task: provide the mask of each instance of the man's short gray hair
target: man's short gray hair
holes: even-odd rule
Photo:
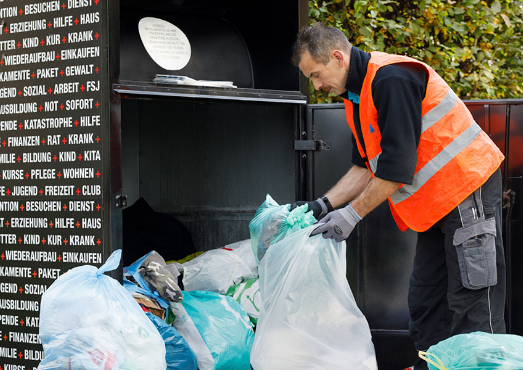
[[[350,53],[351,44],[343,33],[337,28],[326,26],[322,23],[317,23],[314,25],[309,27],[305,27],[298,33],[296,42],[293,47],[292,62],[295,66],[298,66],[305,51],[309,52],[313,60],[319,63],[323,63],[325,66],[329,61],[330,53],[334,50],[341,50]]]

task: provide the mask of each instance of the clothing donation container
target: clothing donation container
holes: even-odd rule
[[[86,264],[101,266],[115,245],[112,241],[110,186],[111,179],[109,127],[110,97],[108,43],[109,32],[107,2],[99,0],[22,0],[0,2],[0,210],[0,370],[20,370],[35,369],[44,356],[39,336],[39,316],[41,296],[57,278],[73,267]]]
[[[292,44],[299,29],[308,24],[308,1],[174,0],[46,0],[0,1],[0,280],[0,370],[34,370],[44,355],[38,334],[40,297],[55,279],[72,268],[86,264],[101,266],[114,250],[122,248],[124,253],[122,211],[143,197],[154,210],[177,218],[189,231],[197,250],[205,251],[249,238],[248,224],[268,193],[282,205],[297,200],[312,200],[324,194],[350,167],[352,144],[342,105],[308,105],[308,82],[290,62]],[[408,333],[407,291],[416,238],[415,232],[399,232],[385,204],[364,218],[347,242],[347,277],[358,304],[370,324],[380,369],[399,368],[417,357]],[[518,245],[521,231],[521,178],[523,155],[520,151],[523,125],[520,101],[486,101],[469,104],[478,122],[509,155],[505,171],[506,189],[512,190],[507,215],[508,245]],[[523,280],[522,274],[512,270],[508,309],[511,332],[523,334],[523,322],[510,314],[523,305],[516,282]],[[508,248],[507,258],[520,258],[518,248]],[[122,278],[121,267],[113,277]]]

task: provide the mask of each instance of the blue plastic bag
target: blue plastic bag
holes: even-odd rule
[[[184,297],[183,302],[177,304],[180,309],[173,324],[193,348],[198,359],[198,366],[200,370],[248,370],[250,366],[250,353],[254,338],[253,326],[243,308],[233,298],[209,291],[192,291],[183,293]],[[204,344],[206,348],[202,349],[200,344]],[[200,336],[195,339],[195,334]]]
[[[425,352],[420,352],[420,357],[428,362],[428,366],[430,370],[461,370],[484,369],[512,370],[523,369],[523,337],[515,335],[503,334],[492,334],[481,332],[476,332],[468,334],[459,334],[442,341],[437,344],[432,346]]]
[[[270,245],[274,244],[295,232],[305,228],[317,222],[312,211],[308,211],[308,205],[299,206],[290,212],[290,204],[281,206],[267,193],[266,199],[258,209],[254,217],[249,224],[252,249],[258,265],[265,254]]]
[[[156,316],[148,312],[146,314],[156,327],[165,342],[166,352],[167,370],[197,370],[197,361],[194,353],[183,337],[179,334],[175,328],[167,324],[162,320]]]
[[[59,277],[42,296],[41,304],[39,333],[46,358],[38,365],[38,370],[80,369],[85,370],[166,370],[164,341],[155,327],[132,297],[116,280],[103,274],[120,266],[121,250],[116,250],[101,268],[87,265],[76,267]]]

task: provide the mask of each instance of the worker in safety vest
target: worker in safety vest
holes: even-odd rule
[[[307,203],[321,225],[312,232],[341,242],[349,236],[359,221],[384,201],[388,201],[395,221],[401,230],[413,229],[419,233],[409,290],[410,334],[418,350],[427,350],[430,346],[456,334],[478,331],[493,333],[505,333],[504,313],[505,297],[505,264],[501,230],[502,193],[500,165],[504,158],[501,152],[476,123],[467,108],[441,77],[428,65],[409,57],[378,52],[364,52],[352,46],[342,32],[337,29],[318,24],[301,30],[293,49],[293,61],[318,90],[332,92],[344,98],[347,120],[353,135],[352,168],[322,197],[312,202],[295,202],[291,208]],[[420,360],[413,369],[427,369],[426,363]]]

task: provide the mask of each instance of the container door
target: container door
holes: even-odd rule
[[[347,247],[347,277],[357,303],[369,322],[380,368],[400,368],[407,365],[417,357],[412,342],[408,336],[408,322],[409,318],[407,302],[408,285],[411,272],[416,240],[416,233],[411,231],[401,232],[396,225],[391,215],[389,206],[385,203],[369,214],[349,238]],[[302,133],[302,140],[295,145],[296,149],[303,149],[301,159],[307,163],[303,166],[306,170],[306,199],[316,199],[326,193],[351,168],[352,135],[347,123],[343,104],[328,104],[326,105],[309,105],[308,109],[306,129]]]

